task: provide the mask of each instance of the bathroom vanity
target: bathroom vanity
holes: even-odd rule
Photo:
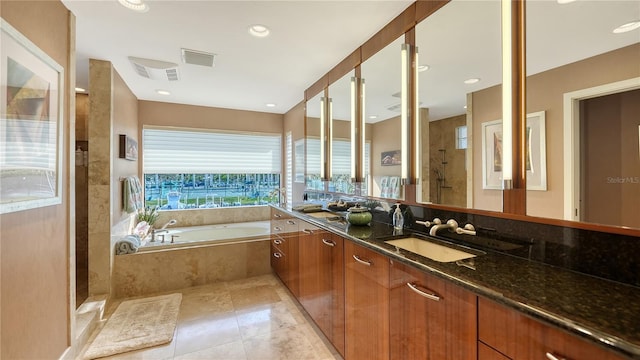
[[[272,206],[271,264],[274,270],[345,359],[536,359],[640,359],[640,288],[627,285],[517,256],[524,249],[512,244],[473,246],[472,236],[462,243],[440,236],[432,240],[434,244],[472,255],[458,259],[443,258],[433,259],[394,245],[393,240],[412,238],[430,240],[417,226],[396,235],[383,212],[365,229],[352,227],[335,214],[306,214]]]

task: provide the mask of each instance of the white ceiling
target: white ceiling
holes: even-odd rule
[[[145,13],[137,13],[123,7],[116,1],[63,0],[63,4],[76,15],[77,86],[88,89],[88,62],[90,58],[110,61],[138,99],[278,113],[285,113],[302,100],[306,89],[407,7],[413,1],[407,0],[379,1],[306,1],[187,1],[183,0],[149,1],[150,10]],[[128,60],[130,56],[178,63],[181,80],[172,82],[146,79],[137,74]],[[217,53],[214,69],[181,63],[181,48]],[[257,38],[248,34],[248,25],[263,24],[270,28],[271,34],[265,38]],[[158,95],[156,89],[171,91],[171,96]],[[274,108],[265,107],[266,103],[276,103]]]
[[[125,81],[139,99],[279,113],[284,113],[303,99],[303,91],[405,9],[412,1],[397,0],[393,1],[360,0],[356,1],[303,0],[291,1],[149,1],[150,12],[137,14],[112,1],[84,1],[62,0],[77,17],[77,84],[82,87],[88,87],[88,58],[110,60]],[[498,0],[454,0],[416,27],[416,41],[420,54],[420,63],[430,65],[431,69],[420,74],[420,104],[429,108],[431,120],[465,113],[466,93],[501,84],[500,23],[500,8]],[[613,34],[612,29],[627,22],[640,19],[640,0],[579,0],[562,6],[554,0],[533,0],[527,2],[527,74],[533,74],[632,44],[640,42],[640,29],[624,34]],[[386,109],[399,102],[399,39],[362,65],[362,75],[367,85],[366,115],[379,115],[373,122],[400,115]],[[155,81],[139,77],[127,59],[128,55],[178,63],[182,79],[176,82]],[[180,63],[181,47],[217,53],[214,69]],[[336,118],[348,118],[348,101],[338,101],[348,99],[348,76],[330,88]],[[267,25],[272,33],[268,38],[254,38],[247,33],[248,26],[255,23]],[[466,85],[461,81],[476,76],[482,80],[475,85]],[[156,88],[172,91],[172,96],[157,95]],[[275,108],[267,108],[265,103],[277,103]]]

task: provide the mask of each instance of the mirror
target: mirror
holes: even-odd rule
[[[361,73],[365,88],[364,107],[364,114],[366,122],[365,131],[370,157],[369,163],[371,169],[367,177],[368,195],[381,198],[404,199],[403,188],[400,183],[401,173],[401,125],[400,121],[401,111],[401,49],[404,42],[404,36],[401,36],[361,64]]]
[[[305,159],[306,163],[305,180],[306,190],[313,190],[324,191],[324,184],[321,176],[322,160],[320,153],[321,143],[320,139],[321,135],[321,123],[320,119],[323,93],[319,93],[306,102],[306,131],[305,135],[306,145],[306,154]]]
[[[527,157],[527,214],[534,216],[640,228],[640,213],[637,208],[640,197],[640,168],[639,164],[640,118],[640,30],[636,29],[625,33],[613,33],[614,29],[637,18],[640,13],[640,3],[636,1],[580,1],[564,4],[548,1],[528,1],[526,6],[527,22],[527,114],[543,113],[547,132],[538,133],[540,123],[529,123],[527,127],[529,150]]]
[[[416,27],[416,43],[418,54],[418,95],[421,136],[419,148],[422,164],[420,171],[421,191],[417,196],[419,202],[496,211],[502,211],[502,190],[483,187],[483,151],[488,145],[483,148],[483,124],[501,119],[501,98],[502,66],[501,43],[501,6],[499,1],[452,1],[421,22]],[[500,167],[499,156],[485,167],[492,172]],[[498,143],[491,137],[491,155],[499,150]]]
[[[331,179],[329,185],[329,191],[338,193],[351,194],[355,194],[355,187],[351,180],[351,115],[352,107],[351,82],[355,74],[351,71],[335,82],[329,85],[329,96],[332,103],[330,121],[332,122],[331,143]]]

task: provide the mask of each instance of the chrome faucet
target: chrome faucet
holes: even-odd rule
[[[152,229],[151,234],[151,238],[150,242],[154,242],[155,240],[156,235],[163,233],[166,233],[170,230],[166,229]]]
[[[454,219],[450,219],[444,224],[437,224],[430,228],[429,234],[434,237],[440,229],[450,229],[451,231],[455,231],[458,227],[458,223]]]
[[[434,218],[433,221],[415,221],[416,224],[420,224],[423,225],[428,228],[432,226],[433,225],[437,225],[442,224],[442,221],[438,218]]]
[[[467,223],[463,228],[461,227],[457,227],[454,231],[458,234],[464,234],[471,235],[475,236],[476,234],[475,227],[471,224]]]

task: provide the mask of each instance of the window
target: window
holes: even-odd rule
[[[455,128],[455,138],[456,149],[467,149],[467,126],[460,126]]]
[[[292,133],[287,131],[286,138],[286,202],[292,205],[293,201],[293,154]]]
[[[143,132],[143,167],[146,205],[163,209],[200,208],[255,205],[279,202],[279,196],[281,164],[281,135],[185,129],[145,128]]]
[[[350,146],[351,144],[349,140],[343,140],[337,139],[333,141],[332,148],[333,152],[332,159],[332,180],[329,185],[329,191],[351,194],[355,194],[355,188],[351,180],[350,168],[351,160]],[[309,159],[307,170],[307,178],[306,188],[314,190],[323,190],[323,186],[320,177],[320,143],[318,138],[307,138],[307,155]],[[369,175],[370,153],[370,142],[365,143],[365,176]],[[361,184],[366,194],[367,182]]]

